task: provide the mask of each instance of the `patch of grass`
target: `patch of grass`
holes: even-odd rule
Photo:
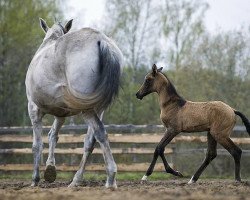
[[[140,181],[144,174],[146,173],[140,172],[118,172],[116,178],[117,176],[117,180],[124,181]],[[10,173],[6,173],[0,174],[0,179],[19,180],[31,180],[32,176],[32,172],[12,173],[14,172]],[[92,180],[97,181],[102,180],[106,180],[106,173],[104,172],[95,172],[97,173],[90,172],[86,172],[84,175],[84,179],[87,180]],[[148,179],[153,181],[160,180],[167,180],[172,179],[175,177],[173,175],[162,172],[154,172]],[[57,180],[72,180],[74,176],[74,172],[62,172],[58,171],[57,174]],[[229,176],[206,176],[204,175],[199,178],[201,179],[233,179],[233,177]],[[40,175],[42,180],[43,180],[43,173],[42,171]]]

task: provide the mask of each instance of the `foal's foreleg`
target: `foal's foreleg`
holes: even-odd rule
[[[142,181],[148,180],[147,179],[147,177],[151,175],[155,166],[158,157],[159,155],[162,159],[165,169],[167,173],[170,173],[177,176],[181,176],[183,175],[179,172],[172,169],[169,165],[164,155],[165,147],[168,143],[170,143],[173,138],[179,133],[174,131],[168,130],[167,131],[164,136],[159,143],[156,148],[154,154],[153,159],[146,173],[147,174],[143,176]]]
[[[216,141],[208,131],[207,135],[208,147],[207,151],[206,156],[203,162],[199,168],[192,177],[188,183],[191,184],[191,183],[195,183],[199,178],[202,173],[209,164],[217,155],[217,143]]]
[[[49,146],[49,151],[48,158],[46,162],[46,168],[44,174],[44,179],[50,183],[55,181],[56,177],[55,159],[54,154],[55,149],[59,136],[58,138],[58,133],[65,120],[65,118],[55,117],[55,119],[51,128],[51,129],[48,134]]]
[[[28,105],[28,110],[32,125],[33,125],[33,140],[32,149],[34,160],[34,169],[32,177],[32,182],[31,186],[37,186],[39,181],[40,181],[39,167],[41,155],[43,147],[42,136],[42,118],[44,115],[38,107],[33,102],[29,102]]]

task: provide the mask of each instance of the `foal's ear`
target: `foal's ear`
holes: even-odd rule
[[[69,20],[66,24],[64,28],[64,32],[65,34],[71,29],[73,20],[72,18],[71,20]]]
[[[152,67],[152,72],[153,76],[155,76],[157,72],[157,67],[154,63]]]
[[[46,25],[46,21],[41,18],[39,18],[40,22],[40,25],[42,29],[43,29],[45,33],[47,32],[49,28],[47,24]]]
[[[157,72],[161,72],[163,68],[162,66],[161,68],[157,69]]]

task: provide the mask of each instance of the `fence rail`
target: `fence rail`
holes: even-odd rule
[[[143,125],[109,125],[105,127],[110,130],[119,132],[117,133],[109,134],[109,142],[117,144],[132,144],[136,146],[128,147],[112,148],[113,154],[118,156],[127,155],[131,156],[140,154],[143,155],[152,155],[155,149],[144,144],[157,144],[164,135],[157,133],[165,129],[160,125],[149,125],[151,126]],[[32,149],[27,147],[27,143],[31,146],[32,140],[32,135],[26,133],[32,131],[32,127],[2,127],[0,130],[0,145],[3,144],[0,148],[0,156],[25,155],[32,155]],[[79,126],[66,125],[62,127],[62,131],[66,132],[67,134],[60,134],[58,143],[63,144],[83,143],[85,134],[76,134],[77,131],[87,130],[87,127],[83,125]],[[184,135],[175,137],[172,141],[170,148],[166,148],[165,153],[172,155],[176,153],[174,145],[181,142],[186,143],[206,143],[207,139],[206,136],[195,135],[183,136]],[[149,163],[142,162],[140,163],[118,163],[118,171],[145,171],[149,165]],[[0,171],[31,171],[33,166],[31,163],[19,164],[12,164],[6,163],[1,165],[0,166]],[[83,152],[83,148],[74,148],[62,147],[54,149],[56,154],[65,155],[81,155]],[[57,170],[62,171],[76,171],[78,167],[63,163],[59,163],[57,166]],[[94,171],[101,171],[105,170],[104,164],[95,163],[87,166],[87,170]],[[243,137],[237,138],[235,137],[231,139],[237,144],[242,145],[250,144],[250,138],[246,137],[242,138]],[[18,143],[23,143],[25,147],[23,148],[3,148],[4,144],[6,144],[14,146]],[[240,126],[236,126],[234,130],[236,132],[245,132],[245,127]],[[163,165],[157,163],[155,170],[158,171],[163,171]],[[102,154],[101,148],[95,148],[92,154]],[[47,137],[43,135],[43,142],[48,143]],[[43,154],[48,154],[48,149],[44,148]],[[45,130],[49,131],[49,127],[45,127]],[[218,153],[225,152],[219,150]],[[150,133],[151,132],[155,132],[158,134]],[[68,134],[70,132],[74,134]],[[173,166],[172,162],[171,166]]]

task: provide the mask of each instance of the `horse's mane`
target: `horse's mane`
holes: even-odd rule
[[[181,107],[185,105],[186,101],[184,98],[179,95],[174,86],[168,77],[163,73],[162,73],[164,76],[168,81],[169,82],[167,88],[167,93],[169,94],[171,102],[172,101],[176,101],[179,106]]]

